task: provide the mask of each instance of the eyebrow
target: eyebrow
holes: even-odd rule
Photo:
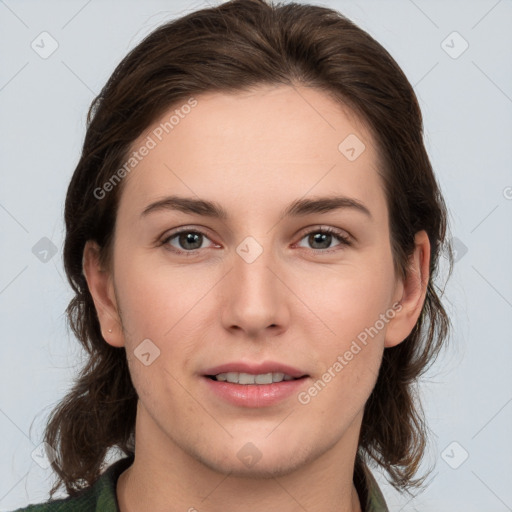
[[[328,196],[326,197],[320,197],[295,200],[286,207],[281,213],[281,217],[296,217],[319,213],[326,213],[341,209],[349,209],[360,212],[372,219],[371,211],[362,203],[356,199],[343,196]],[[172,195],[152,203],[147,206],[142,212],[141,217],[157,211],[174,210],[213,218],[224,219],[228,219],[228,213],[222,206],[213,201]]]

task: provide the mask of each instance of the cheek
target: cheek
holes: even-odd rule
[[[349,408],[354,412],[364,405],[376,382],[384,348],[384,338],[387,326],[393,315],[387,314],[394,280],[391,263],[384,259],[368,264],[340,268],[319,280],[317,276],[304,279],[298,291],[316,315],[304,315],[303,320],[309,318],[309,336],[316,341],[310,347],[311,356],[315,359],[317,371],[313,387],[306,391],[302,403],[312,400],[318,402],[316,406],[327,414],[327,408],[340,406],[339,414],[346,414]],[[338,408],[332,413],[337,414]]]
[[[150,258],[134,258],[130,261],[120,261],[116,271],[116,285],[119,295],[124,327],[134,338],[147,337],[163,340],[172,335],[172,330],[183,321],[188,321],[187,317],[192,311],[197,312],[196,306],[207,291],[213,287],[215,283],[211,273],[203,272],[200,277],[192,267],[173,267],[168,264],[156,263]]]
[[[116,270],[116,278],[119,304],[122,314],[123,329],[125,334],[125,346],[133,382],[139,394],[151,402],[155,389],[169,397],[176,393],[176,382],[173,378],[181,380],[204,337],[204,330],[209,328],[211,321],[205,308],[208,291],[212,289],[218,280],[211,272],[206,271],[199,275],[197,270],[174,267],[160,264],[153,265],[142,259],[135,258],[120,263]],[[137,356],[141,354],[140,345],[148,339],[157,347],[149,344],[150,360],[154,357],[152,351],[158,355],[149,366],[145,366]]]
[[[296,293],[310,309],[314,316],[308,313],[307,318],[316,323],[324,330],[327,335],[322,337],[331,346],[333,340],[335,346],[341,347],[366,329],[372,327],[389,306],[393,292],[394,278],[392,264],[375,262],[356,265],[348,265],[332,269],[332,271],[301,276],[301,280],[296,278]]]
[[[380,315],[385,312],[385,294],[374,289],[374,283],[358,280],[353,282],[345,282],[343,287],[336,289],[336,298],[331,294],[323,295],[323,302],[317,304],[322,314],[322,320],[330,328],[327,334],[315,336],[315,344],[310,346],[310,352],[315,359],[316,371],[310,387],[298,398],[302,405],[312,404],[316,414],[321,415],[334,425],[341,425],[347,418],[354,417],[363,408],[376,382],[382,358],[384,347],[385,323],[380,320]]]

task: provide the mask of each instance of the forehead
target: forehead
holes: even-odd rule
[[[193,103],[185,100],[169,109],[132,144],[132,151],[139,151],[143,146],[151,147],[127,176],[121,204],[128,202],[139,207],[151,200],[171,194],[206,197],[215,196],[215,200],[247,211],[252,208],[256,210],[282,204],[303,196],[340,193],[354,197],[363,202],[373,204],[375,208],[385,207],[376,146],[369,132],[355,114],[323,92],[312,88],[281,86],[262,86],[250,91],[231,93],[207,93],[196,96]]]

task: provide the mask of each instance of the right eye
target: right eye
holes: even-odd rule
[[[169,249],[180,254],[190,253],[195,254],[195,251],[203,248],[203,242],[209,239],[206,234],[199,230],[189,229],[185,228],[170,234],[162,240],[161,245],[169,246]]]

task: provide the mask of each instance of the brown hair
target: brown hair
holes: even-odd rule
[[[414,91],[396,62],[380,44],[340,13],[324,7],[292,3],[271,5],[262,0],[232,0],[216,7],[201,9],[156,28],[121,61],[89,110],[82,154],[68,188],[65,206],[66,236],[64,250],[64,267],[75,294],[66,311],[72,329],[89,357],[70,391],[50,415],[44,440],[56,450],[59,457],[51,464],[58,477],[50,496],[63,484],[70,496],[93,484],[100,474],[108,451],[113,448],[132,455],[137,396],[130,377],[124,348],[111,347],[102,337],[96,311],[82,271],[82,256],[86,240],[95,240],[102,248],[102,257],[108,262],[122,182],[98,200],[97,192],[128,159],[132,143],[167,109],[204,92],[237,92],[261,85],[300,85],[320,89],[354,111],[370,129],[378,147],[390,219],[390,229],[395,269],[402,275],[406,274],[408,259],[413,250],[415,232],[425,229],[431,244],[430,274],[425,303],[417,324],[404,343],[385,350],[376,385],[365,406],[356,466],[372,459],[388,472],[392,484],[402,491],[421,484],[424,479],[413,479],[426,448],[427,430],[420,403],[415,394],[416,381],[437,357],[449,331],[449,320],[440,300],[441,291],[434,283],[447,229],[447,211],[423,143],[422,117]],[[452,255],[448,245],[447,256],[451,273]]]

